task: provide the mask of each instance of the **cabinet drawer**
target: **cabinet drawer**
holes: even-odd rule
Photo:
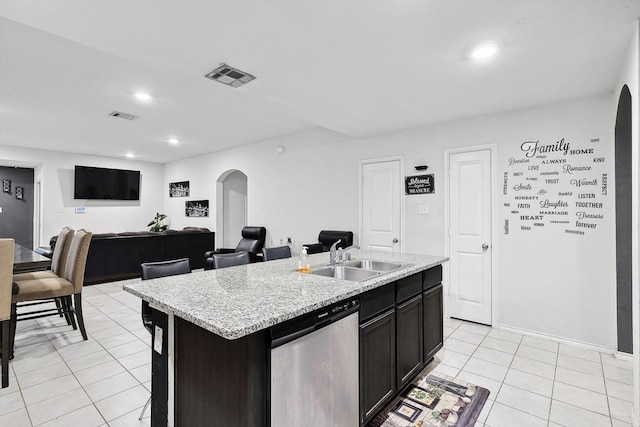
[[[395,282],[383,286],[369,291],[362,295],[360,299],[360,323],[361,323],[386,310],[393,307],[395,303]]]
[[[442,265],[438,265],[427,270],[423,272],[423,291],[433,287],[442,282]]]
[[[418,294],[422,291],[422,273],[418,273],[411,276],[401,279],[397,283],[397,287],[396,302],[400,303]]]

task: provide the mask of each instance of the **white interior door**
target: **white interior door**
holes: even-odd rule
[[[490,325],[492,317],[491,296],[492,267],[491,228],[491,150],[481,150],[461,153],[452,153],[449,157],[449,223],[450,273],[449,304],[450,316],[462,319]]]
[[[392,252],[400,252],[402,247],[401,236],[401,222],[402,218],[401,211],[401,160],[391,160],[362,164],[362,216],[361,245],[363,249],[378,250]]]

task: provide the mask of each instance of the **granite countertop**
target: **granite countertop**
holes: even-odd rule
[[[349,281],[316,275],[296,272],[297,258],[270,261],[216,270],[198,271],[185,275],[173,276],[125,284],[124,289],[150,303],[162,311],[173,314],[227,339],[237,339],[311,311],[348,298],[446,262],[447,257],[389,253],[354,249],[350,251],[353,258],[395,261],[411,264],[401,269],[360,282]],[[308,256],[312,268],[329,263],[329,253],[322,253]]]

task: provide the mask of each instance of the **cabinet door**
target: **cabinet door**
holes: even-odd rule
[[[424,311],[424,362],[428,363],[438,351],[442,348],[443,342],[443,295],[442,284],[439,284],[423,293]]]
[[[422,369],[423,355],[423,305],[422,294],[419,295],[398,306],[396,311],[397,321],[397,367],[398,389],[402,389]]]
[[[388,401],[396,392],[396,334],[396,322],[395,309],[391,309],[360,326],[360,415],[361,425],[366,424]]]

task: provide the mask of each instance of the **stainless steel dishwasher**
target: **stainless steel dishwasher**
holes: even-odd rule
[[[353,298],[295,318],[270,328],[270,418],[272,427],[298,426],[332,427],[350,427],[359,425],[359,357],[358,320],[359,298]]]

